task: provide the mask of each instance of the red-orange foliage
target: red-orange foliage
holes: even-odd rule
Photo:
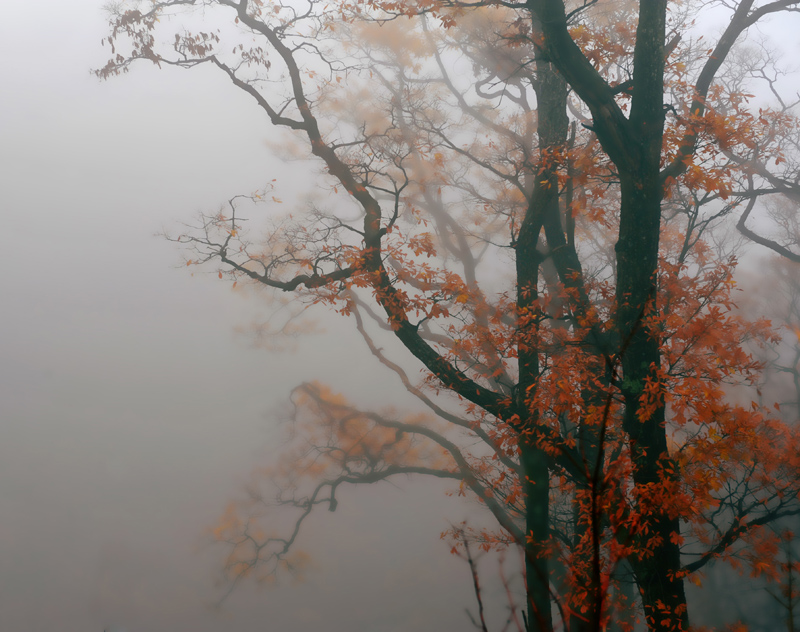
[[[719,246],[718,225],[737,212],[740,232],[794,261],[798,236],[764,237],[745,226],[761,195],[778,194],[798,200],[797,124],[791,106],[751,106],[750,87],[759,75],[777,90],[764,68],[731,61],[734,45],[753,24],[775,12],[798,8],[798,2],[733,2],[724,33],[708,50],[692,35],[690,6],[658,0],[636,3],[535,0],[523,3],[309,1],[306,14],[292,4],[222,0],[202,3],[213,29],[177,33],[162,50],[156,37],[176,21],[159,19],[196,3],[165,0],[146,13],[121,9],[112,18],[113,58],[99,76],[118,74],[140,57],[162,65],[215,67],[255,100],[273,126],[286,129],[324,166],[330,197],[306,217],[277,222],[264,243],[252,244],[242,229],[245,198],[232,198],[227,211],[204,218],[199,230],[176,238],[193,250],[190,265],[219,262],[221,273],[294,294],[307,304],[324,304],[353,319],[373,355],[432,412],[432,418],[360,410],[318,384],[296,390],[292,444],[272,478],[279,482],[278,501],[302,512],[287,536],[268,536],[231,509],[215,535],[232,546],[227,570],[234,581],[265,565],[271,572],[287,558],[305,516],[318,504],[336,508],[336,489],[342,484],[376,482],[401,473],[451,478],[485,505],[500,525],[497,533],[472,533],[485,547],[518,545],[525,554],[527,630],[553,631],[552,607],[569,630],[602,630],[612,622],[631,630],[637,605],[623,584],[634,580],[641,594],[641,612],[651,630],[685,630],[689,623],[683,581],[716,558],[744,558],[756,574],[772,572],[779,549],[765,525],[799,511],[800,469],[798,434],[759,405],[737,401],[757,387],[762,366],[750,352],[777,343],[769,322],[745,320],[735,309],[734,257]],[[394,336],[424,369],[420,384],[373,339],[378,331]],[[124,36],[131,42],[127,54],[116,52]],[[256,493],[244,513],[265,500]]]

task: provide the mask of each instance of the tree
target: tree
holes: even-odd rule
[[[253,99],[274,126],[292,131],[324,168],[331,199],[306,218],[277,222],[265,243],[252,244],[242,230],[246,199],[239,197],[178,240],[191,248],[190,264],[218,263],[220,271],[350,315],[373,353],[435,416],[431,422],[361,410],[316,384],[295,392],[295,421],[315,436],[279,499],[300,509],[301,516],[289,537],[263,538],[234,515],[219,533],[233,544],[230,571],[238,578],[263,563],[284,563],[304,517],[319,503],[335,509],[337,486],[411,473],[451,478],[480,499],[498,522],[500,532],[472,534],[488,546],[516,544],[524,550],[528,630],[554,630],[553,609],[571,630],[599,630],[632,606],[620,583],[630,574],[638,589],[649,630],[685,630],[690,622],[683,583],[715,558],[749,555],[755,572],[768,572],[779,547],[763,526],[798,510],[797,433],[757,406],[736,405],[729,392],[757,382],[761,366],[742,347],[774,340],[767,323],[737,317],[731,293],[735,259],[714,248],[715,227],[737,212],[740,232],[792,260],[799,256],[786,238],[754,232],[746,222],[764,195],[780,195],[796,204],[799,178],[793,105],[755,108],[745,90],[760,77],[779,95],[768,64],[734,64],[736,47],[748,29],[774,14],[800,12],[800,1],[687,3],[530,0],[526,2],[362,1],[287,3],[253,0],[163,0],[141,9],[120,4],[111,15],[111,60],[97,75],[108,78],[144,58],[160,66],[212,66]],[[372,339],[376,327],[393,336],[425,370],[420,385]],[[725,29],[708,49],[692,32],[692,16],[715,7],[725,12]],[[298,490],[300,472],[316,481],[308,496]]]

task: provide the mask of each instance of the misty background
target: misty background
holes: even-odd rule
[[[323,624],[327,630],[460,630],[469,625],[463,608],[474,607],[467,564],[451,556],[438,534],[466,514],[462,501],[443,496],[447,485],[425,481],[341,491],[339,511],[312,516],[300,544],[313,561],[304,583],[261,589],[242,585],[219,612],[210,607],[221,592],[213,585],[225,552],[211,547],[206,531],[240,492],[250,470],[281,447],[275,411],[302,380],[320,379],[370,405],[388,404],[398,391],[392,375],[377,364],[345,320],[325,319],[326,333],[298,341],[297,349],[280,355],[253,348],[251,339],[234,331],[268,313],[264,302],[235,291],[213,271],[182,267],[182,252],[156,233],[178,229],[201,211],[212,211],[233,194],[252,191],[276,177],[283,183],[303,182],[297,163],[284,165],[269,155],[270,127],[257,108],[214,73],[163,71],[141,65],[127,76],[103,83],[90,74],[111,52],[99,44],[108,29],[100,0],[0,2],[0,249],[3,273],[0,285],[0,629],[7,631],[127,632],[309,630]]]
[[[472,516],[463,499],[446,497],[447,482],[407,480],[339,492],[339,510],[311,515],[299,544],[313,560],[303,582],[262,588],[242,584],[220,610],[211,607],[222,591],[214,584],[224,553],[205,534],[247,481],[249,472],[281,449],[279,413],[294,385],[320,379],[365,407],[407,403],[393,373],[377,364],[348,321],[321,312],[323,333],[302,338],[286,353],[265,352],[237,330],[266,317],[270,308],[254,294],[231,290],[230,280],[219,281],[215,269],[185,268],[180,249],[158,234],[178,231],[201,211],[213,211],[233,195],[251,192],[276,178],[288,208],[293,187],[308,186],[303,163],[279,161],[269,145],[277,140],[260,110],[219,74],[200,68],[187,72],[139,64],[126,76],[102,83],[89,72],[107,62],[105,0],[0,2],[0,255],[3,272],[0,290],[0,631],[21,632],[303,631],[323,626],[330,632],[460,631],[471,628],[463,608],[475,609],[468,569],[437,536],[451,524]],[[710,581],[735,604],[748,586],[721,575]],[[490,617],[504,617],[505,597],[491,584],[486,598]],[[777,30],[779,40],[795,42],[797,36]]]

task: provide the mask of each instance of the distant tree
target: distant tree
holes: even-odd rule
[[[188,264],[219,264],[219,273],[292,294],[306,304],[324,304],[352,319],[371,351],[431,411],[428,417],[364,411],[319,384],[302,384],[293,395],[294,438],[273,478],[279,489],[274,501],[301,512],[288,536],[269,536],[254,515],[231,510],[215,533],[230,545],[228,571],[232,580],[286,566],[303,520],[318,504],[335,510],[337,488],[412,473],[450,479],[482,502],[498,523],[498,531],[470,534],[487,547],[519,546],[525,552],[527,630],[550,632],[559,620],[573,632],[631,627],[636,606],[623,583],[634,581],[649,630],[686,630],[690,621],[683,584],[713,560],[739,556],[757,573],[776,573],[779,545],[765,525],[798,511],[798,435],[756,402],[742,406],[729,397],[730,390],[757,383],[762,366],[745,347],[775,341],[768,323],[738,317],[731,296],[735,258],[715,247],[715,227],[737,214],[739,232],[793,261],[798,245],[780,234],[755,232],[752,215],[765,195],[781,195],[796,207],[800,168],[794,107],[781,101],[770,63],[742,65],[734,49],[750,28],[777,13],[793,19],[800,1],[642,2],[531,0],[527,2],[363,1],[168,0],[115,6],[107,39],[113,57],[97,75],[108,78],[144,58],[159,66],[214,67],[254,100],[273,126],[291,131],[325,170],[302,173],[328,187],[331,196],[307,215],[282,218],[263,242],[251,242],[241,224],[271,192],[232,199],[227,207],[177,239],[190,250]],[[424,369],[421,383],[375,339],[378,332],[393,336]],[[708,11],[726,21],[720,37],[709,45],[693,31],[692,18]],[[775,108],[751,106],[748,91],[760,79],[777,94]],[[254,493],[251,508],[270,500]]]

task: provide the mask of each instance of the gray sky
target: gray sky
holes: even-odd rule
[[[305,340],[294,353],[270,355],[233,331],[267,311],[263,303],[234,291],[212,271],[189,274],[176,247],[155,235],[239,193],[249,193],[275,177],[286,186],[306,181],[297,163],[282,164],[270,156],[271,128],[250,101],[212,72],[163,70],[143,64],[124,77],[100,84],[88,71],[105,63],[103,0],[0,1],[0,257],[0,512],[0,631],[96,632],[261,631],[299,632],[323,627],[330,632],[462,631],[470,626],[462,609],[473,606],[466,564],[450,556],[438,533],[467,512],[459,500],[444,496],[445,484],[409,482],[341,492],[338,512],[314,515],[300,543],[314,561],[305,583],[261,590],[246,586],[233,595],[223,613],[210,609],[220,551],[207,548],[204,533],[240,489],[250,469],[279,448],[274,410],[302,380],[319,379],[367,406],[393,401],[399,389],[393,375],[379,367],[345,321],[325,320],[328,333]],[[496,594],[489,603],[499,609],[504,601]]]
[[[201,72],[160,71],[143,65],[125,77],[100,84],[88,71],[105,63],[103,0],[47,0],[0,4],[0,254],[2,258],[0,362],[0,627],[5,631],[140,631],[309,630],[324,622],[327,630],[462,630],[468,624],[462,608],[472,605],[466,566],[449,554],[437,534],[465,513],[457,500],[443,500],[443,485],[405,483],[341,494],[340,510],[315,517],[301,543],[315,562],[305,584],[260,591],[247,587],[232,597],[224,613],[209,610],[219,553],[205,548],[203,534],[239,489],[250,468],[278,445],[271,411],[301,380],[320,379],[355,397],[363,388],[378,402],[397,390],[391,375],[376,368],[363,344],[348,334],[346,322],[327,326],[332,333],[303,343],[295,353],[278,355],[255,350],[233,330],[265,310],[256,300],[240,296],[212,273],[189,275],[175,246],[153,235],[277,176],[291,182],[292,169],[268,158],[269,127],[251,104],[218,78]],[[355,367],[342,372],[342,356],[356,359]]]

